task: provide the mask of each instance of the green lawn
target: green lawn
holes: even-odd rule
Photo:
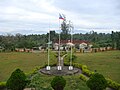
[[[42,66],[46,64],[47,62],[47,53],[22,53],[16,52],[13,52],[9,53],[0,53],[0,81],[6,81],[9,77],[12,72],[17,68],[19,68],[25,72],[29,72],[35,68],[37,66]],[[55,60],[52,60],[52,62],[55,62]]]
[[[73,62],[75,62],[87,65],[89,69],[93,71],[96,70],[98,70],[96,71],[102,74],[106,77],[110,78],[115,81],[119,83],[120,83],[120,51],[106,51],[108,52],[104,52],[90,53],[86,53],[80,54],[82,53],[76,53],[76,54],[78,57],[76,61]]]
[[[87,65],[89,69],[93,71],[96,70],[100,73],[104,75],[106,77],[108,77],[117,82],[120,83],[120,51],[107,51],[107,52],[89,53],[76,53],[77,57],[78,56],[77,60],[73,61],[75,62]],[[47,53],[26,53],[12,52],[10,53],[0,53],[0,81],[6,81],[9,77],[12,72],[17,68],[19,68],[25,72],[28,72],[32,70],[37,66],[42,66],[46,64],[47,60]],[[64,76],[67,82],[67,84],[65,88],[65,90],[89,90],[85,83],[78,78],[78,75],[75,75],[71,76]],[[53,77],[54,76],[50,76],[41,74],[36,74],[36,77],[34,77],[32,82],[34,83],[34,78],[38,80],[35,80],[36,85],[39,85],[37,86],[38,88],[41,84],[42,87],[50,87],[50,83]],[[57,61],[58,60],[52,59],[51,62],[52,63]],[[53,57],[53,54],[52,55]]]

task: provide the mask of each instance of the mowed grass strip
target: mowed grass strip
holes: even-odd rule
[[[105,51],[105,52],[89,53],[81,53],[83,54],[79,53],[76,53],[77,58],[78,57],[76,61],[73,62],[75,62],[87,65],[90,70],[95,71],[95,70],[100,73],[104,75],[104,76],[109,78],[119,83],[120,83],[120,51]]]
[[[24,53],[16,52],[11,52],[9,53],[0,53],[0,81],[6,81],[14,70],[17,68],[19,68],[25,72],[26,72],[26,73],[31,71],[32,70],[37,66],[42,66],[46,64],[47,62],[47,53],[26,53],[22,52]],[[55,62],[54,58],[52,61],[49,62]]]

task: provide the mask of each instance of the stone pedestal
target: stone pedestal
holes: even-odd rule
[[[73,70],[73,66],[69,66],[69,70]]]
[[[59,70],[62,70],[62,66],[57,66],[58,71]]]
[[[47,65],[46,70],[50,70],[50,66],[48,66]]]

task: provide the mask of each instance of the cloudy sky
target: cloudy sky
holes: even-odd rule
[[[74,33],[83,33],[88,32],[92,30],[99,32],[102,32],[109,33],[113,30],[116,31],[120,31],[120,1],[118,0],[0,0],[0,34],[12,33],[13,34],[17,33],[26,34],[39,34],[46,33],[50,30],[55,30],[56,32],[59,31],[59,13],[65,14],[67,20],[71,20],[73,22],[74,26]]]

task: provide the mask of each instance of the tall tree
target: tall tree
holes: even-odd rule
[[[64,15],[64,19],[61,25],[61,31],[62,29],[61,35],[61,39],[66,40],[70,39],[70,30],[71,26],[69,22],[67,21],[65,16]]]
[[[120,50],[120,32],[113,32],[113,30],[111,35],[112,43],[112,47]]]
[[[115,34],[113,30],[111,35],[112,43],[112,48],[116,48],[115,36]]]

